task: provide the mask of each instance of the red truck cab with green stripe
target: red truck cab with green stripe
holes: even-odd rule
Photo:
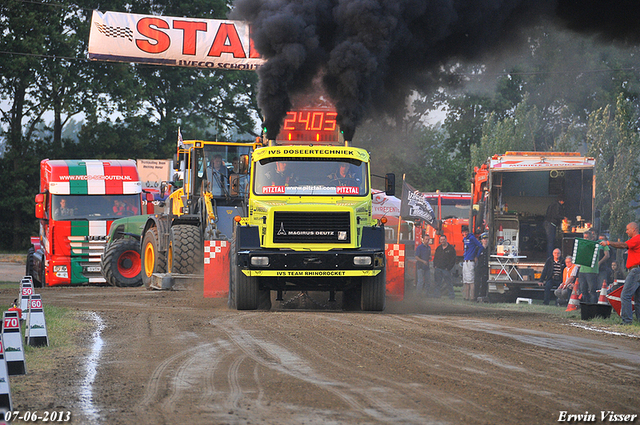
[[[40,236],[31,238],[34,246],[30,251],[27,263],[27,274],[32,276],[37,286],[100,284],[105,282],[100,269],[100,259],[105,247],[111,223],[122,216],[143,214],[142,186],[134,160],[53,160],[45,159],[41,161],[40,193],[36,195],[36,215],[40,223]]]

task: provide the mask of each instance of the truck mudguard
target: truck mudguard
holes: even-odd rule
[[[380,226],[381,227],[364,227],[362,230],[362,241],[361,245],[362,249],[380,249],[384,250],[385,242],[385,236],[384,227]]]
[[[237,245],[238,249],[261,249],[260,243],[259,228],[254,226],[236,226],[236,237]]]

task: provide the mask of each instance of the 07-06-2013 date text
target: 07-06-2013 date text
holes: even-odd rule
[[[71,419],[71,411],[48,411],[7,411],[4,415],[4,420],[8,422],[14,421],[35,422],[69,422]]]

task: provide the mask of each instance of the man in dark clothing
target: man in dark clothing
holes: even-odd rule
[[[422,238],[422,243],[415,249],[416,267],[417,276],[416,287],[416,292],[421,295],[426,295],[428,291],[430,266],[429,267],[429,262],[431,259],[431,249],[428,243],[429,241],[429,236],[425,233]]]
[[[439,240],[440,244],[435,250],[433,262],[434,268],[435,294],[436,297],[440,297],[441,292],[445,285],[448,291],[448,295],[450,299],[454,299],[455,296],[451,271],[455,265],[456,259],[456,252],[454,247],[448,243],[446,236],[442,235]]]
[[[551,292],[552,288],[556,288],[562,283],[563,273],[565,266],[565,262],[561,260],[561,250],[557,248],[552,251],[552,256],[548,258],[544,266],[541,276],[541,280],[538,284],[540,286],[544,285],[544,298],[543,305],[549,305]]]
[[[563,197],[558,197],[557,201],[549,206],[547,209],[545,220],[543,224],[545,230],[547,241],[547,256],[552,258],[555,243],[557,227],[561,225],[562,220],[566,218],[565,214],[564,203],[565,202]]]
[[[468,300],[475,300],[475,273],[477,258],[480,252],[484,249],[482,245],[473,234],[471,234],[466,226],[464,226],[460,229],[463,237],[464,249],[462,268],[463,286],[463,299]]]
[[[295,180],[291,172],[287,169],[288,163],[283,161],[279,161],[275,162],[275,168],[265,174],[270,185],[279,186],[286,186],[293,185]]]

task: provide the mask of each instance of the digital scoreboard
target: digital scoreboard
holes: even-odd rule
[[[300,143],[301,144],[331,144],[342,143],[340,139],[340,132],[336,121],[337,113],[330,109],[302,109],[304,110],[291,111],[287,113],[282,127],[280,132],[276,138],[276,142],[288,144]]]

